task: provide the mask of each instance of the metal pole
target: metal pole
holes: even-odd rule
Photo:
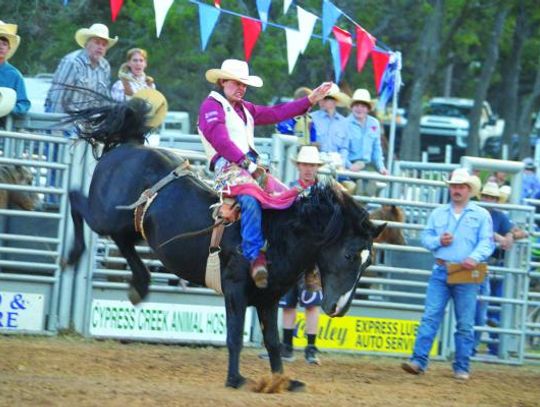
[[[396,120],[397,109],[398,105],[398,99],[399,89],[401,86],[401,52],[395,52],[394,54],[396,58],[396,64],[397,64],[394,81],[392,108],[391,122],[389,140],[387,163],[388,170],[392,173],[393,158],[394,154],[395,144]]]

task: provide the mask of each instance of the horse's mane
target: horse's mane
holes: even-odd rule
[[[324,245],[331,244],[339,240],[346,231],[350,229],[355,234],[370,234],[373,230],[374,226],[369,220],[367,211],[354,201],[352,197],[340,189],[337,183],[319,183],[310,188],[309,192],[301,195],[291,209],[293,215],[285,222],[267,222],[265,233],[269,241],[278,242],[283,242],[284,233],[296,232],[309,234],[317,245]]]
[[[145,100],[134,98],[125,102],[118,102],[105,95],[95,92],[90,89],[67,85],[62,85],[62,87],[69,90],[87,93],[91,103],[98,106],[79,110],[68,111],[70,116],[65,122],[75,123],[76,130],[78,137],[91,145],[94,157],[98,159],[108,151],[120,144],[131,142],[138,144],[144,144],[145,138],[151,128],[145,125],[146,118],[152,108]],[[103,150],[100,154],[100,144],[103,144]]]
[[[4,166],[0,166],[0,182],[7,183],[15,183],[15,174],[14,174],[16,170],[14,166],[10,165],[2,165]]]

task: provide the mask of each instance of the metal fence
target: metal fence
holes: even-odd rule
[[[83,144],[74,145],[62,135],[36,135],[34,128],[32,134],[0,132],[2,154],[0,164],[20,164],[32,169],[36,176],[32,187],[0,184],[0,189],[29,190],[41,194],[42,209],[30,212],[7,209],[0,210],[3,219],[0,254],[0,309],[5,310],[6,304],[20,305],[13,295],[23,291],[31,301],[39,301],[30,295],[41,295],[43,314],[40,328],[27,331],[51,332],[72,326],[80,333],[90,336],[160,341],[225,343],[223,299],[207,288],[192,286],[165,271],[145,245],[138,248],[146,263],[153,271],[149,297],[142,306],[133,307],[128,303],[126,293],[130,272],[113,243],[86,230],[87,253],[76,270],[68,268],[61,273],[60,258],[66,254],[73,234],[67,206],[66,193],[71,188],[87,190],[95,162]],[[349,315],[359,321],[394,321],[417,322],[422,314],[426,288],[432,265],[432,256],[419,244],[420,234],[432,209],[449,199],[444,179],[457,165],[404,162],[396,162],[391,177],[365,171],[357,173],[329,170],[334,176],[380,182],[383,187],[377,197],[358,196],[354,197],[370,209],[386,204],[396,204],[405,211],[405,223],[391,223],[388,227],[401,228],[409,243],[405,246],[375,244],[380,263],[371,267],[369,275],[362,278]],[[493,277],[504,281],[503,297],[484,297],[493,309],[500,308],[502,316],[500,327],[478,326],[484,343],[494,342],[499,344],[499,354],[495,361],[506,363],[518,363],[535,357],[533,350],[539,334],[540,295],[529,291],[529,282],[540,277],[536,271],[529,271],[530,241],[519,242],[507,253],[504,267],[490,267]],[[281,179],[288,182],[296,178],[296,170],[290,159],[297,153],[296,137],[275,135],[271,138],[256,139],[256,144],[266,162]],[[161,135],[161,148],[175,148],[183,156],[188,157],[201,176],[206,176],[206,161],[198,135],[185,135],[164,131]],[[453,350],[453,314],[450,306],[446,311],[435,357],[448,358]],[[532,226],[533,207],[511,204],[498,207],[510,214],[513,220],[528,231]],[[254,312],[246,317],[245,339],[255,344],[259,340]],[[389,354],[387,350],[366,346],[364,352]],[[49,126],[34,122],[34,126],[48,132]],[[405,355],[409,350],[402,350],[390,354]],[[20,226],[18,219],[28,221],[28,226]],[[27,120],[21,127],[32,128]],[[332,329],[329,321],[322,329]],[[503,162],[491,164],[505,168]],[[518,180],[513,183],[514,189],[520,185]],[[0,332],[6,332],[6,327],[0,326]],[[32,229],[23,233],[23,227]]]

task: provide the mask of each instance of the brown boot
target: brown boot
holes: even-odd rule
[[[258,256],[251,264],[251,275],[255,283],[256,287],[262,289],[268,287],[268,273],[266,259],[264,252],[260,252]]]
[[[305,289],[310,292],[316,292],[321,290],[322,286],[319,272],[317,268],[314,269],[309,271],[304,272],[304,277]]]

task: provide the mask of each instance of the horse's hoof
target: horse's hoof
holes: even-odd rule
[[[291,379],[289,382],[289,386],[288,386],[287,390],[293,392],[298,392],[305,391],[306,386],[305,383],[300,381]]]
[[[237,389],[241,387],[246,383],[246,379],[242,376],[240,375],[234,378],[228,378],[225,385],[227,386],[225,387],[229,387]]]
[[[142,298],[135,288],[131,287],[130,287],[128,295],[128,297],[130,301],[133,305],[135,305],[139,304],[142,300]]]

